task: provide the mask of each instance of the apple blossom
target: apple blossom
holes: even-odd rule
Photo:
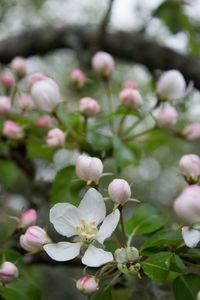
[[[60,93],[59,88],[56,82],[53,80],[49,78],[45,78],[44,80],[36,81],[33,85],[31,89],[31,95],[35,105],[39,110],[47,112],[52,112],[59,103],[62,102]]]
[[[178,116],[178,114],[175,108],[171,106],[169,106],[165,108],[158,114],[157,119],[157,125],[161,128],[167,128],[171,127],[176,124]]]
[[[83,277],[77,281],[76,286],[78,290],[84,294],[88,295],[92,295],[96,293],[99,289],[98,283],[95,278],[94,276],[85,276]]]
[[[187,187],[183,190],[183,191],[175,201],[174,203],[174,207],[175,211],[178,216],[189,224],[193,224],[200,223],[200,186],[195,185],[191,185]]]
[[[22,94],[19,100],[19,104],[21,109],[23,110],[21,111],[25,111],[30,109],[33,108],[34,104],[32,98],[30,94]]]
[[[188,154],[190,155],[183,155],[179,162],[179,169],[183,176],[185,176],[186,180],[190,183],[197,183],[200,176],[200,158],[198,155],[192,154]]]
[[[182,74],[177,70],[171,70],[164,72],[160,77],[157,83],[156,92],[159,100],[161,101],[172,100],[180,98],[185,95],[184,94],[186,89],[186,85],[185,80]]]
[[[141,95],[137,90],[130,88],[124,88],[120,93],[119,98],[121,102],[121,104],[129,108],[134,109],[138,108],[139,107],[143,104],[143,100]]]
[[[0,268],[0,281],[4,284],[10,283],[11,282],[17,279],[19,274],[18,269],[14,263],[8,261],[4,261]]]
[[[85,98],[81,98],[79,102],[79,110],[81,114],[87,117],[90,117],[96,114],[100,111],[100,106],[96,100],[92,98],[88,97],[83,97]]]
[[[26,74],[27,68],[27,59],[26,59],[22,57],[15,57],[11,62],[11,69],[15,72],[18,77],[22,77]]]
[[[50,116],[48,115],[44,115],[42,116],[38,119],[36,124],[37,124],[38,127],[44,128],[48,127],[52,124],[52,120]]]
[[[13,73],[3,72],[0,77],[0,80],[3,85],[6,89],[10,89],[14,84],[15,80],[13,75],[11,74]]]
[[[112,56],[108,53],[107,52],[99,51],[93,56],[92,61],[92,66],[95,71],[103,77],[106,78],[110,77],[111,74],[113,70],[114,66],[114,60]]]
[[[10,112],[11,108],[11,101],[10,97],[4,96],[0,96],[0,115],[4,115]]]
[[[131,195],[131,190],[129,185],[128,182],[122,179],[115,179],[109,184],[108,188],[108,192],[109,196],[113,201],[115,203],[123,205],[130,199]]]
[[[70,79],[73,84],[79,89],[83,87],[85,83],[85,77],[83,72],[79,69],[74,69],[70,74]]]
[[[124,82],[122,86],[124,90],[126,88],[137,89],[138,87],[138,83],[133,80],[128,80]]]
[[[103,165],[100,159],[95,157],[91,157],[86,155],[81,155],[77,158],[76,165],[76,173],[79,178],[87,182],[91,181],[92,182],[98,183],[103,171]]]
[[[82,263],[91,267],[98,267],[113,260],[113,254],[102,249],[102,245],[105,239],[109,237],[115,229],[119,221],[120,214],[118,209],[117,209],[106,217],[106,208],[104,200],[101,194],[96,189],[90,188],[86,193],[78,208],[68,203],[57,203],[50,211],[50,221],[58,233],[69,238],[72,237],[74,242],[60,242],[56,244],[48,244],[44,246],[44,249],[51,258],[57,261],[67,261],[72,259],[79,255],[80,252],[83,252]],[[98,225],[103,222],[99,229],[98,230]]]
[[[20,220],[18,227],[24,229],[26,229],[31,226],[35,225],[37,218],[37,213],[35,209],[30,209],[26,211],[21,215]]]
[[[194,123],[187,125],[182,131],[182,135],[188,140],[195,140],[200,139],[200,123]]]
[[[191,227],[187,226],[184,226],[182,229],[182,235],[185,243],[188,247],[192,248],[196,247],[200,240],[200,224],[196,224]]]
[[[2,132],[3,134],[4,135],[9,138],[14,139],[21,139],[24,135],[23,129],[15,122],[11,120],[6,120],[4,123]]]
[[[20,244],[22,248],[30,252],[34,252],[37,251],[42,250],[43,245],[50,242],[50,240],[45,230],[38,226],[31,226],[26,230],[25,234],[21,235],[20,238]]]
[[[66,136],[66,135],[63,131],[58,128],[54,128],[54,129],[49,130],[47,135],[46,142],[49,147],[53,148],[63,146],[65,142]]]

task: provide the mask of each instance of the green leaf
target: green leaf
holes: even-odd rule
[[[106,288],[101,288],[97,294],[95,294],[94,298],[91,299],[93,300],[112,300],[111,287],[107,288],[107,286],[104,287]]]
[[[13,161],[3,159],[5,160],[2,160],[1,158],[0,163],[0,175],[2,178],[3,182],[7,188],[9,188],[13,186],[17,181],[19,177],[19,170],[17,166]]]
[[[74,166],[69,166],[59,171],[57,174],[53,184],[51,196],[51,204],[53,205],[57,203],[63,202],[67,202],[72,204],[74,205],[78,205],[80,201],[79,192],[81,189],[85,184],[81,181],[80,180],[76,181],[73,180],[75,179],[77,180],[77,178]]]
[[[178,231],[170,229],[163,229],[165,230],[161,230],[155,233],[147,240],[145,242],[143,245],[143,248],[153,247],[155,246],[169,244],[174,244],[179,243],[183,241],[181,233]]]
[[[27,156],[30,157],[44,158],[50,161],[51,161],[55,150],[51,148],[47,147],[47,145],[45,145],[45,143],[38,141],[32,140],[28,140],[27,143]]]
[[[168,252],[161,252],[151,256],[141,263],[141,265],[145,274],[150,278],[153,280],[160,282],[161,282],[165,281],[169,273],[170,257],[171,259],[172,253]]]
[[[168,219],[168,217],[164,217],[160,216],[157,209],[148,204],[143,204],[136,208],[136,209],[131,219],[125,221],[125,227],[127,234],[130,234],[134,232],[134,234],[147,234],[155,231],[162,227],[166,222]]]
[[[128,165],[136,163],[136,157],[133,151],[129,148],[116,136],[114,137],[113,138],[114,158],[117,166],[120,168],[128,166]]]
[[[89,143],[90,143],[95,151],[100,151],[104,150],[104,151],[108,150],[112,148],[112,142],[111,138],[103,135],[96,132],[89,132],[87,136],[88,138]]]
[[[179,276],[174,280],[173,287],[175,298],[177,300],[196,300],[198,291],[200,290],[200,275],[191,273],[186,275],[181,275]]]
[[[76,130],[77,133],[83,133],[83,118],[80,114],[79,112],[74,112],[67,114],[66,114],[65,110],[59,110],[59,112],[58,112],[61,119],[72,128]]]
[[[178,273],[187,274],[187,269],[185,265],[182,260],[177,254],[173,253],[171,258],[170,261],[170,271],[172,271]]]

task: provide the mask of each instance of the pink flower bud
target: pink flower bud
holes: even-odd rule
[[[171,106],[169,106],[165,108],[158,114],[157,121],[157,125],[161,128],[167,128],[171,127],[176,124],[178,116],[178,114],[175,108]]]
[[[97,101],[92,98],[88,97],[83,97],[85,98],[80,99],[79,104],[79,110],[83,116],[90,117],[96,114],[100,111],[100,106]]]
[[[11,62],[11,69],[18,75],[16,76],[22,77],[26,74],[27,68],[27,59],[26,59],[22,57],[15,57]]]
[[[4,284],[10,283],[18,278],[18,269],[14,263],[7,261],[6,261],[1,265],[0,272],[0,281]]]
[[[98,291],[99,290],[98,283],[93,276],[86,276],[82,278],[77,281],[76,286],[78,290],[84,294],[88,295],[92,295]]]
[[[122,179],[115,179],[109,184],[108,189],[108,193],[110,197],[113,201],[114,202],[123,205],[130,199],[131,195],[131,190],[129,185],[128,182]]]
[[[30,94],[22,94],[22,95],[19,100],[19,103],[20,107],[23,111],[30,110],[32,107],[33,109],[34,104],[32,98]]]
[[[185,95],[184,94],[186,89],[186,85],[185,80],[182,74],[177,70],[169,70],[171,71],[167,71],[162,74],[157,83],[157,85],[156,92],[159,100],[162,101],[168,100],[172,100],[180,98]]]
[[[55,128],[48,131],[48,132],[46,141],[49,147],[53,148],[63,146],[65,142],[66,136],[66,134],[61,130],[57,128]]]
[[[122,105],[129,108],[134,109],[138,108],[139,107],[143,104],[143,100],[141,95],[138,91],[131,88],[124,88],[120,93],[119,97]]]
[[[195,140],[200,139],[200,123],[193,123],[188,125],[183,129],[182,134],[187,140]]]
[[[87,182],[90,181],[95,182],[97,185],[98,183],[103,171],[103,165],[100,159],[95,157],[91,157],[86,155],[80,155],[77,160],[76,163],[76,173],[79,178]]]
[[[59,103],[61,102],[61,98],[59,88],[56,82],[49,78],[46,78],[46,79],[35,82],[32,87],[31,91],[31,95],[35,105],[38,109],[44,111],[48,112],[52,112],[58,104]]]
[[[25,234],[21,235],[20,238],[20,244],[22,248],[30,252],[33,252],[41,250],[44,244],[48,243],[50,241],[45,231],[41,227],[37,226],[31,226],[26,230]]]
[[[4,122],[2,133],[9,138],[14,139],[19,139],[23,137],[24,135],[24,133],[22,129],[16,122],[9,120],[8,120]]]
[[[79,89],[83,87],[85,82],[85,77],[83,72],[79,69],[76,69],[72,71],[70,75],[70,79],[73,84]]]
[[[29,75],[28,78],[28,82],[30,85],[31,86],[36,82],[42,80],[43,80],[47,77],[45,73],[43,72],[36,72],[34,73]]]
[[[1,74],[0,79],[1,82],[5,88],[9,89],[14,85],[15,79],[14,81],[14,77],[11,73],[5,72]]]
[[[113,70],[114,66],[114,61],[113,57],[109,54],[105,52],[101,51],[99,51],[93,56],[92,61],[92,66],[95,71],[102,76],[106,78],[110,77],[111,74]]]
[[[34,209],[30,209],[26,211],[21,215],[19,225],[19,227],[23,229],[26,229],[31,226],[35,225],[37,218],[37,213]]]
[[[128,80],[124,82],[122,88],[123,86],[123,89],[127,88],[136,89],[138,88],[138,83],[133,80]]]
[[[50,116],[48,115],[44,115],[40,117],[37,121],[37,126],[43,128],[49,127],[52,123],[52,120]]]
[[[183,176],[184,175],[186,179],[189,183],[197,183],[200,175],[200,158],[198,155],[193,154],[189,154],[189,155],[183,155],[179,162],[179,169]]]
[[[192,224],[199,223],[200,221],[200,186],[194,185],[189,185],[191,186],[186,187],[183,191],[175,201],[174,204],[174,209],[176,213],[181,219],[185,220],[188,224]]]
[[[5,96],[0,96],[0,115],[4,115],[10,112],[11,108],[11,99],[9,97]]]

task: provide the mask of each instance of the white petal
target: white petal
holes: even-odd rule
[[[116,210],[107,216],[103,222],[95,238],[101,243],[103,243],[106,238],[110,237],[112,233],[115,229],[119,221],[120,215],[119,211],[117,208]]]
[[[194,229],[190,229],[188,226],[184,226],[182,229],[182,235],[186,245],[191,248],[192,248],[196,247],[198,243],[200,240],[200,231]]]
[[[78,209],[74,206],[68,203],[57,203],[50,211],[50,221],[54,226],[57,232],[64,236],[71,237],[69,236],[77,235],[77,231],[75,227],[75,226],[80,224],[80,219]]]
[[[94,247],[93,245],[90,245],[86,251],[82,259],[82,263],[90,267],[98,267],[102,265],[107,263],[108,262],[113,261],[113,256],[111,252],[104,251],[103,249]]]
[[[80,251],[81,243],[74,243],[64,242],[60,242],[56,244],[47,244],[43,247],[44,249],[51,258],[57,261],[67,261],[72,259],[79,255]]]
[[[86,193],[79,206],[79,211],[82,217],[83,218],[84,218],[89,222],[93,220],[95,220],[98,226],[104,219],[106,214],[106,208],[103,197],[102,196],[96,189],[92,188],[90,188]]]

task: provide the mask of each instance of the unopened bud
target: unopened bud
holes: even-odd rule
[[[108,192],[109,196],[113,201],[115,203],[123,205],[130,199],[131,195],[131,190],[129,185],[128,182],[122,179],[115,179],[109,184],[108,188]]]
[[[96,114],[100,111],[100,106],[97,101],[92,98],[88,97],[83,97],[85,98],[80,99],[79,104],[79,110],[81,114],[87,117],[90,117]]]
[[[54,128],[54,129],[49,130],[47,135],[46,142],[47,143],[49,147],[53,148],[58,147],[62,147],[64,145],[66,137],[66,135],[63,131],[58,128]]]
[[[124,88],[120,93],[119,97],[122,105],[129,108],[134,109],[138,108],[139,107],[143,104],[143,100],[141,95],[137,90],[130,88]]]
[[[51,126],[52,122],[52,120],[50,116],[48,115],[44,115],[40,117],[37,121],[37,126],[42,128],[46,128],[50,126]]]
[[[10,112],[11,108],[11,99],[9,97],[5,96],[0,96],[0,115],[5,115]]]
[[[195,140],[200,139],[200,123],[193,123],[188,125],[183,129],[182,134],[187,140]]]
[[[4,122],[2,133],[7,137],[13,139],[21,139],[24,135],[24,133],[22,129],[16,122],[9,120],[8,120]]]
[[[42,250],[44,244],[51,242],[45,230],[38,226],[31,226],[26,230],[25,234],[21,235],[20,238],[20,244],[22,248],[30,252],[34,252],[37,251]]]
[[[133,80],[128,80],[124,82],[122,86],[124,90],[126,88],[137,89],[138,87],[138,83]]]
[[[19,224],[19,228],[26,229],[31,226],[35,225],[37,218],[37,214],[36,210],[32,209],[30,209],[26,211],[21,215]]]
[[[98,283],[95,278],[96,277],[90,276],[85,276],[77,281],[76,286],[78,290],[82,293],[90,296],[91,295],[95,294],[99,289]]]
[[[118,263],[117,266],[120,271],[124,274],[129,275],[137,275],[140,269],[140,264],[138,263],[131,265],[124,264]]]
[[[18,278],[18,269],[14,263],[7,261],[6,261],[1,265],[0,270],[0,281],[4,284],[10,283]]]
[[[139,258],[139,253],[137,249],[138,248],[132,247],[128,247],[126,248],[119,248],[115,251],[114,256],[115,256],[115,260],[119,263],[123,263],[134,262],[138,260]]]
[[[19,100],[19,104],[21,109],[23,110],[21,111],[31,110],[29,109],[33,108],[34,104],[32,98],[30,94],[22,94],[22,95]]]
[[[72,71],[70,75],[70,79],[72,83],[72,85],[73,83],[75,87],[79,89],[83,87],[85,83],[85,77],[83,72],[79,69],[76,69]]]
[[[22,77],[26,74],[27,68],[27,59],[26,59],[22,57],[15,57],[11,62],[11,69],[15,72],[17,76],[21,78]]]
[[[200,158],[198,155],[192,154],[188,154],[190,155],[183,155],[179,162],[179,169],[182,174],[190,184],[193,183],[193,184],[198,182],[200,175]]]
[[[110,77],[111,73],[112,73],[114,66],[114,61],[113,57],[109,54],[105,52],[101,51],[99,51],[93,56],[92,61],[92,66],[95,71],[103,77],[106,78]]]
[[[171,106],[168,106],[159,113],[157,119],[157,123],[160,128],[169,128],[176,124],[178,116],[178,114],[175,108]]]
[[[10,89],[14,84],[15,80],[14,77],[11,73],[5,72],[1,74],[0,79],[0,80],[2,84],[6,89]]]
[[[157,83],[156,92],[159,100],[162,101],[172,100],[180,98],[184,95],[186,87],[185,79],[184,78],[182,74],[177,70],[169,70],[171,71],[167,71],[162,74]]]
[[[97,184],[99,184],[98,183],[103,171],[103,165],[100,159],[95,157],[92,157],[84,155],[80,155],[77,160],[76,163],[76,173],[79,178],[87,182],[89,181],[94,182]]]
[[[28,82],[31,87],[34,83],[38,81],[43,80],[47,77],[45,73],[41,72],[36,72],[34,73],[29,75],[28,78]]]

